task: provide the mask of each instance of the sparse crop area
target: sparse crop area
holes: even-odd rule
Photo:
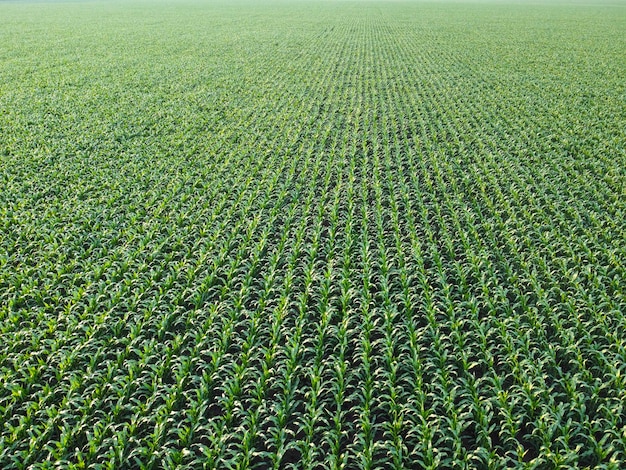
[[[580,5],[317,1],[239,3],[134,1],[128,2],[0,2],[0,469],[245,469],[626,468],[626,3]]]

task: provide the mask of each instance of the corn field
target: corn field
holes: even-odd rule
[[[245,469],[626,468],[626,4],[513,4],[315,1],[245,3],[134,0],[130,2],[0,3],[0,469]]]

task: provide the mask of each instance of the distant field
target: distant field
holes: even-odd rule
[[[299,469],[538,468],[626,468],[626,5],[557,5],[331,1],[234,4],[207,2],[1,2],[0,18],[0,469],[295,468]]]

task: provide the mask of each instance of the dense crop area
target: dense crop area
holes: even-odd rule
[[[626,7],[342,2],[221,5],[213,3],[0,3],[0,469],[45,468],[503,468],[625,467],[626,463]]]

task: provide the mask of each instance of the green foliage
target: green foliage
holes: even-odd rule
[[[239,5],[211,2],[1,3],[0,10],[0,468],[127,468],[330,469],[353,468],[624,468],[626,464],[626,149],[626,7],[596,6],[345,2],[306,2]]]

